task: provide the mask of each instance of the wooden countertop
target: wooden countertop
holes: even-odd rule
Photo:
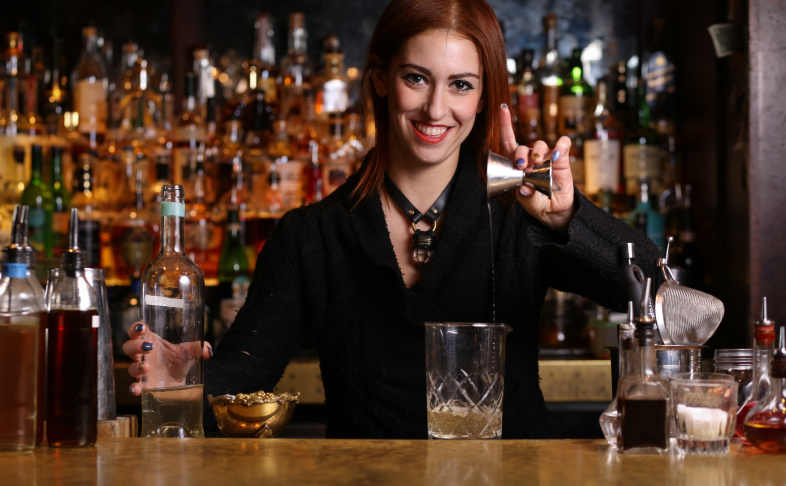
[[[61,484],[88,485],[146,485],[233,486],[238,484],[313,485],[465,485],[515,484],[562,485],[667,484],[706,485],[783,484],[786,479],[786,462],[783,455],[757,454],[754,449],[733,444],[731,453],[725,456],[625,455],[616,453],[601,440],[515,440],[453,441],[282,439],[156,439],[102,438],[95,447],[80,449],[37,448],[34,453],[0,453],[0,481],[4,486]]]

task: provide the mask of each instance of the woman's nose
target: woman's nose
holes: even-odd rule
[[[425,107],[430,119],[433,120],[438,120],[444,117],[447,111],[446,99],[443,90],[437,89],[432,89],[429,93]]]

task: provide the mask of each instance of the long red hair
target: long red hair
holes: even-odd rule
[[[498,20],[493,10],[485,0],[392,0],[380,17],[369,44],[362,85],[366,109],[373,108],[376,131],[376,147],[366,158],[360,170],[360,182],[352,194],[360,201],[379,191],[382,186],[387,165],[389,114],[387,98],[378,96],[373,87],[371,74],[374,69],[387,70],[391,60],[408,39],[428,30],[445,30],[472,41],[478,50],[483,68],[483,98],[484,108],[476,117],[472,131],[464,142],[464,147],[469,149],[477,161],[479,172],[485,176],[485,157],[488,150],[500,152],[499,113],[501,103],[509,103],[508,77],[504,39]]]

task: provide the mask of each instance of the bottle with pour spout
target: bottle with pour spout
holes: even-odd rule
[[[654,343],[655,337],[655,320],[645,313],[637,320],[634,334],[638,347],[630,372],[620,380],[618,391],[618,399],[620,418],[620,433],[617,444],[618,451],[628,453],[667,453],[669,445],[668,398],[668,381],[659,375],[657,367]],[[652,280],[648,278],[646,282],[641,305],[642,309],[647,309]]]
[[[629,300],[628,309],[628,317],[627,322],[618,325],[618,334],[619,348],[618,365],[620,378],[627,376],[631,369],[636,355],[636,346],[634,337],[635,327],[633,302]],[[620,424],[619,403],[616,395],[612,401],[600,417],[599,422],[605,438],[611,446],[616,446],[619,438],[620,428]]]
[[[187,255],[184,243],[185,199],[183,185],[165,185],[162,190],[160,251],[144,271],[141,280],[142,317],[151,332],[157,335],[152,351],[143,358],[150,363],[150,371],[142,378],[142,437],[204,438],[202,419],[203,389],[203,373],[202,350],[204,335],[204,278],[200,269]],[[172,355],[177,356],[177,361],[171,361]]]
[[[21,451],[31,451],[37,443],[36,433],[41,429],[40,421],[41,379],[38,372],[40,347],[39,342],[41,316],[43,312],[40,283],[35,290],[28,275],[28,261],[34,253],[27,250],[26,206],[18,206],[15,210],[11,244],[2,250],[2,277],[0,281],[0,366],[4,370],[0,377],[0,389],[8,394],[0,400],[0,450]]]
[[[786,328],[780,326],[777,344],[773,353],[771,361],[771,385],[769,390],[766,394],[750,411],[744,422],[744,436],[750,444],[764,451],[779,453],[786,452]]]
[[[750,395],[740,407],[737,414],[735,435],[745,441],[744,424],[748,415],[758,402],[767,395],[771,387],[770,366],[773,353],[773,345],[775,338],[775,321],[768,319],[767,298],[763,296],[761,319],[754,322],[753,379],[754,387]]]
[[[97,296],[85,275],[85,256],[79,248],[79,225],[78,210],[73,208],[70,215],[69,236],[69,247],[62,255],[60,276],[47,284],[53,287],[47,290],[47,304],[48,314],[47,325],[47,441],[51,447],[85,447],[95,444],[97,437],[97,401],[98,359],[97,354],[99,321]]]

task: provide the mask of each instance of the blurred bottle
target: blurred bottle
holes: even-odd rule
[[[206,117],[207,101],[210,97],[215,97],[215,81],[213,77],[214,68],[214,64],[208,49],[204,48],[198,48],[193,51],[193,71],[195,78],[195,110],[203,121]]]
[[[42,174],[43,168],[43,152],[42,145],[32,145],[32,168],[31,177],[21,196],[21,204],[29,206],[29,236],[31,245],[35,248],[39,259],[45,258],[49,259],[53,258],[52,229],[53,197],[49,186],[44,182]]]
[[[233,184],[232,172],[233,168],[233,160],[242,147],[242,124],[240,120],[236,119],[225,120],[224,128],[219,147],[219,152],[217,165],[216,191],[217,197],[220,197],[228,192]]]
[[[626,194],[636,194],[639,190],[639,179],[647,179],[650,183],[650,190],[656,195],[659,191],[663,167],[663,156],[658,135],[650,126],[650,111],[646,100],[644,83],[640,80],[638,85],[637,98],[637,123],[626,132],[625,144],[623,148],[624,172],[626,180]]]
[[[354,170],[358,160],[358,151],[348,143],[345,137],[345,129],[344,118],[339,114],[331,114],[329,134],[322,144],[324,149],[324,157],[322,165],[322,181],[323,197],[327,196],[344,183]]]
[[[185,96],[183,110],[177,121],[174,131],[174,145],[173,156],[174,170],[172,176],[175,184],[183,185],[187,198],[194,195],[194,181],[198,148],[204,141],[204,124],[202,115],[197,104],[196,87],[197,79],[195,73],[187,73],[185,80]]]
[[[79,246],[77,209],[73,208],[71,214],[69,233],[69,249],[63,253],[60,276],[49,284],[53,289],[47,292],[48,325],[47,330],[47,441],[50,447],[83,447],[95,444],[97,437],[97,388],[98,370],[97,339],[99,324],[97,295],[84,275],[85,260]]]
[[[242,237],[242,230],[238,208],[230,208],[228,212],[218,271],[218,290],[220,302],[219,321],[214,323],[213,335],[219,341],[233,320],[237,312],[244,304],[250,277],[250,271]]]
[[[31,451],[37,443],[36,431],[41,421],[37,415],[42,409],[37,403],[42,389],[40,374],[36,371],[41,362],[39,354],[41,349],[40,342],[41,317],[45,315],[41,300],[41,294],[35,291],[28,276],[27,253],[22,240],[27,229],[16,213],[15,219],[19,224],[15,225],[10,246],[3,248],[0,284],[0,362],[9,371],[0,378],[0,385],[11,394],[3,400],[3,412],[0,416],[0,450],[21,451]]]
[[[611,109],[606,80],[601,77],[596,86],[596,100],[594,109],[591,114],[592,123],[589,134],[584,143],[585,175],[585,190],[587,195],[596,202],[600,201],[602,192],[611,197],[618,189],[622,149],[622,128]],[[613,212],[618,212],[620,208],[616,208]]]
[[[68,77],[64,68],[63,41],[61,37],[55,37],[53,41],[50,73],[47,81],[45,82],[44,95],[41,101],[40,106],[46,128],[46,132],[52,135],[62,135],[65,112],[69,102],[70,89],[70,85]]]
[[[217,278],[222,236],[221,229],[212,219],[211,209],[206,200],[206,180],[204,164],[204,149],[200,148],[197,159],[194,182],[194,193],[190,203],[186,205],[184,242],[187,249],[187,255],[201,270],[205,280],[211,281]]]
[[[120,63],[117,71],[109,82],[108,130],[119,130],[123,132],[131,129],[130,122],[133,117],[130,113],[126,113],[126,109],[132,109],[128,104],[126,98],[133,93],[135,84],[138,82],[138,77],[134,77],[134,70],[139,54],[138,44],[132,41],[122,44]]]
[[[269,148],[271,135],[269,120],[266,114],[266,107],[264,91],[256,91],[254,95],[254,101],[251,108],[251,122],[245,134],[243,146],[243,160],[245,168],[249,171],[252,196],[256,198],[256,205],[263,208],[269,187],[270,165]]]
[[[141,279],[142,316],[150,330],[170,345],[184,350],[182,361],[168,366],[154,366],[142,379],[142,412],[141,437],[159,437],[192,438],[205,437],[202,425],[203,379],[202,351],[204,330],[204,279],[201,271],[188,257],[184,242],[185,207],[183,189],[181,185],[169,185],[164,187],[161,209],[161,241],[159,253],[145,270]],[[156,345],[146,359],[154,363],[170,363],[169,357],[164,355],[166,347]]]
[[[203,150],[204,154],[205,182],[205,202],[212,205],[217,198],[218,194],[217,190],[218,166],[221,155],[221,138],[218,132],[217,115],[217,103],[216,98],[212,97],[207,100],[206,108],[205,129],[204,146]]]
[[[344,57],[338,36],[332,33],[326,37],[323,44],[323,54],[325,63],[324,70],[315,79],[315,112],[318,129],[317,133],[324,136],[328,131],[329,122],[331,115],[336,114],[342,115],[347,111],[349,102],[349,83],[343,68]]]
[[[84,138],[80,148],[75,148],[77,154],[89,150],[97,150],[99,145],[103,142],[106,132],[107,110],[107,88],[108,82],[107,71],[100,54],[97,43],[98,39],[97,29],[93,27],[83,27],[82,32],[82,53],[72,75],[72,79],[74,103],[74,111],[78,113],[78,131]]]
[[[307,99],[312,88],[312,65],[307,53],[307,30],[305,16],[302,12],[296,12],[289,15],[289,39],[287,52],[281,62],[280,69],[281,80],[279,84],[280,90],[280,116],[287,119],[290,132],[294,135],[302,129],[307,108]]]
[[[324,195],[324,184],[322,166],[319,143],[315,140],[311,140],[307,146],[307,150],[299,152],[298,156],[304,163],[306,178],[305,203],[310,204],[320,201]]]
[[[663,219],[659,212],[654,209],[650,201],[650,187],[647,179],[641,179],[640,181],[638,198],[635,207],[627,214],[627,221],[631,226],[644,232],[659,248],[661,252],[665,251],[666,244],[666,240],[664,232]]]
[[[124,209],[111,225],[110,235],[111,235],[113,260],[114,276],[121,281],[127,281],[135,274],[139,275],[148,263],[153,259],[155,250],[158,245],[160,228],[155,217],[146,207],[144,199],[144,187],[141,173],[137,172],[135,183],[135,201],[133,205]]]
[[[636,342],[634,338],[635,326],[633,311],[633,303],[629,301],[628,316],[628,321],[617,325],[618,338],[618,373],[620,379],[626,376],[633,368],[633,363],[636,358]],[[611,446],[616,447],[620,431],[620,426],[619,403],[615,395],[608,407],[604,411],[600,417],[599,422],[605,438]]]
[[[92,168],[92,158],[90,154],[81,154],[78,166],[75,172],[74,180],[77,184],[77,188],[71,200],[71,207],[78,210],[78,233],[80,249],[85,266],[89,268],[104,268],[108,267],[102,264],[102,231],[101,224],[103,216],[103,211],[94,198]]]
[[[675,249],[675,263],[685,270],[684,280],[679,283],[695,289],[702,290],[706,290],[704,257],[696,242],[695,230],[694,230],[692,206],[691,198],[692,186],[688,183],[685,187],[682,210],[680,211],[681,221],[678,243]]]
[[[584,78],[581,56],[582,49],[573,49],[571,58],[568,63],[568,71],[560,88],[559,107],[557,119],[558,135],[570,137],[572,143],[570,151],[571,167],[574,183],[583,193],[585,189],[585,177],[584,148],[583,143],[589,132],[593,97],[591,88]]]
[[[747,440],[744,427],[748,416],[757,405],[769,394],[772,387],[771,370],[771,361],[773,354],[776,329],[776,321],[769,319],[768,313],[767,298],[763,296],[762,303],[761,319],[754,321],[753,351],[754,349],[753,384],[753,388],[750,394],[739,408],[737,412],[737,418],[735,436]]]
[[[275,122],[275,131],[269,149],[270,158],[275,165],[278,179],[278,187],[281,203],[277,211],[271,211],[280,213],[301,206],[305,197],[305,165],[302,159],[295,156],[295,151],[290,139],[286,121],[282,119]]]
[[[112,323],[112,330],[113,352],[116,357],[121,357],[126,356],[122,349],[123,344],[129,339],[128,334],[128,329],[136,322],[142,320],[140,300],[140,274],[136,273],[130,276],[130,282],[126,291],[119,287],[113,288],[113,298],[110,304],[110,319]]]
[[[523,49],[520,56],[521,62],[521,75],[520,80],[516,88],[516,105],[518,113],[519,132],[521,139],[521,143],[530,147],[538,140],[542,138],[541,121],[541,102],[540,87],[533,68],[534,51],[530,49]]]
[[[276,64],[273,22],[268,13],[259,13],[254,24],[254,40],[252,58],[244,63],[244,70],[248,81],[247,93],[252,93],[257,90],[262,90],[265,94],[266,106],[271,123],[277,117],[279,106],[277,79],[279,74]],[[248,98],[249,105],[253,98]]]
[[[71,198],[71,194],[63,182],[63,165],[62,160],[64,151],[62,147],[58,146],[52,146],[50,150],[51,162],[50,167],[51,173],[50,177],[52,188],[53,207],[52,218],[52,242],[54,255],[59,256],[61,252],[67,248],[68,240],[68,228]]]
[[[559,135],[558,130],[558,122],[560,89],[563,83],[562,72],[562,61],[558,52],[557,19],[556,14],[547,14],[543,20],[545,43],[537,74],[541,87],[542,102],[541,107],[543,136],[545,141],[551,146],[557,141]]]

